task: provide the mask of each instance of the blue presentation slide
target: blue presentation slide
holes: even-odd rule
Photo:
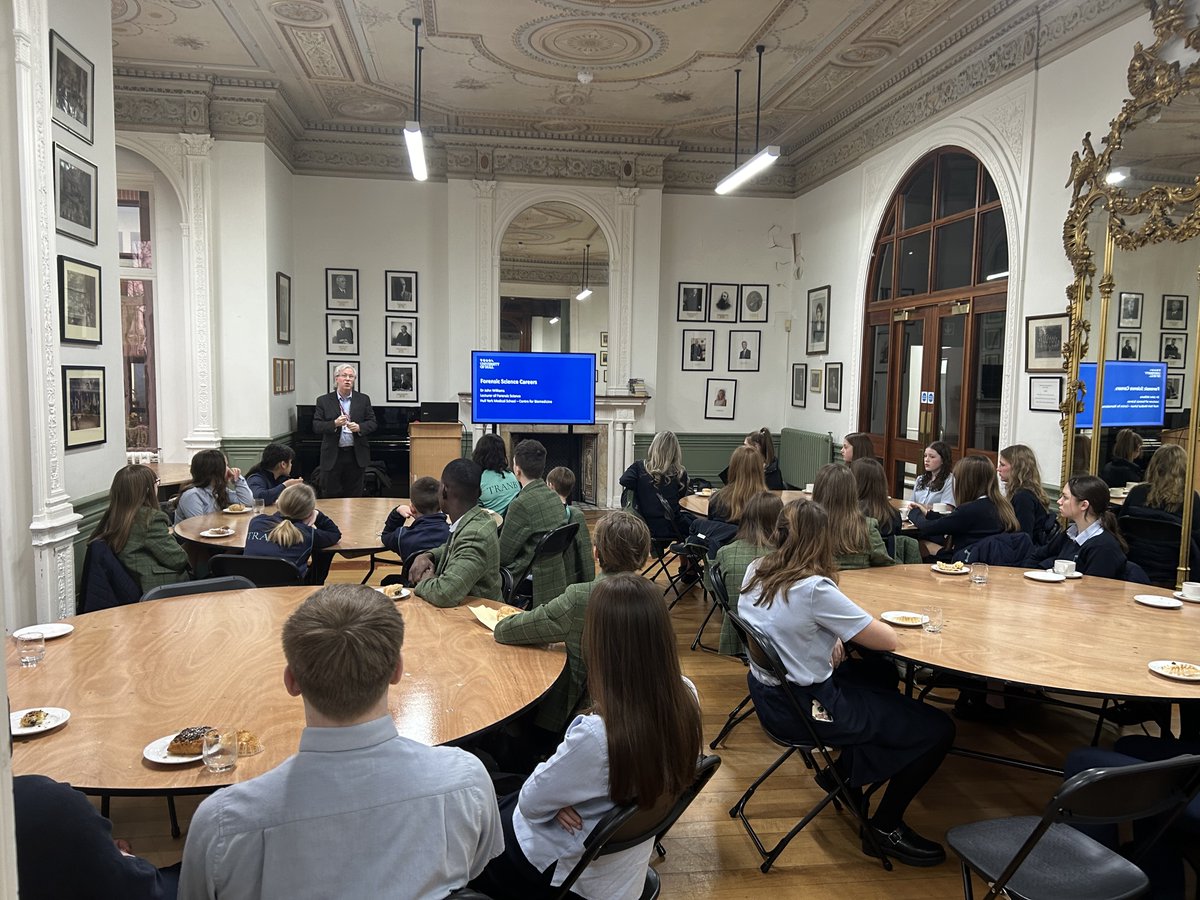
[[[1105,362],[1101,420],[1103,427],[1162,426],[1164,422],[1167,364],[1159,362],[1109,360]],[[1083,397],[1084,410],[1076,415],[1075,424],[1077,428],[1093,428],[1096,373],[1096,363],[1080,363],[1079,375],[1087,390]]]
[[[472,418],[475,423],[558,424],[593,424],[595,420],[595,355],[579,353],[521,353],[490,351],[472,351]]]

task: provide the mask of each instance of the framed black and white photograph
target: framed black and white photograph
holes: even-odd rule
[[[286,390],[289,394],[295,391],[295,358],[290,358],[286,360],[287,370],[287,380]]]
[[[385,272],[385,284],[386,312],[405,312],[414,313],[418,311],[418,277],[416,271],[406,271],[390,270]]]
[[[93,118],[94,102],[94,65],[53,29],[50,34],[51,63],[51,82],[53,86],[52,120],[89,144],[93,144],[94,126]]]
[[[683,371],[714,371],[715,342],[715,330],[707,329],[685,329],[682,334],[682,362],[681,367]]]
[[[1062,401],[1063,383],[1063,376],[1034,376],[1029,379],[1029,411],[1038,411],[1059,412]]]
[[[58,277],[60,312],[60,338],[62,342],[98,345],[102,342],[101,268],[84,261],[60,255],[58,259]]]
[[[1188,300],[1188,295],[1163,294],[1162,300],[1161,329],[1166,330],[1182,330],[1186,328]]]
[[[824,354],[828,352],[829,342],[828,338],[830,286],[826,285],[809,291],[807,295],[806,355]]]
[[[283,393],[285,377],[284,370],[284,360],[281,358],[272,358],[272,391],[275,396]]]
[[[359,318],[358,314],[340,313],[326,313],[327,353],[334,355],[341,354],[358,356],[359,352]]]
[[[728,367],[729,371],[751,371],[756,372],[760,370],[761,330],[731,330],[729,336],[729,346]]]
[[[1118,332],[1117,337],[1117,357],[1122,360],[1141,360],[1141,355],[1140,343],[1141,337],[1141,332]]]
[[[603,349],[607,349],[609,345],[609,332],[605,331],[601,331],[599,338],[599,346]]]
[[[1144,295],[1139,292],[1120,292],[1118,303],[1118,329],[1140,329],[1142,325],[1142,316]]]
[[[710,283],[709,288],[709,296],[710,300],[708,322],[733,323],[737,321],[739,296],[739,285],[726,283]]]
[[[706,320],[707,308],[707,283],[698,283],[680,282],[678,286],[677,305],[677,321],[695,321],[702,322]]]
[[[827,410],[840,411],[842,403],[842,385],[843,363],[826,363],[825,369],[824,408]]]
[[[359,310],[358,269],[326,268],[326,309]]]
[[[1166,378],[1165,393],[1165,410],[1182,410],[1184,403],[1183,399],[1184,393],[1185,377],[1184,373],[1168,373]]]
[[[1168,368],[1184,368],[1187,355],[1187,334],[1171,334],[1161,334],[1160,343],[1160,352],[1159,357],[1160,361],[1167,363]]]
[[[277,270],[276,275],[276,308],[277,342],[281,344],[291,344],[290,322],[291,312],[290,276]]]
[[[598,365],[601,367],[607,367],[609,364],[609,355],[607,350],[602,350],[598,355]]]
[[[414,362],[386,362],[387,392],[386,396],[387,402],[405,405],[417,404],[419,400],[418,377],[418,364]]]
[[[385,321],[386,342],[385,349],[385,356],[394,357],[415,357],[417,353],[417,329],[418,321],[416,316],[386,316]]]
[[[56,232],[71,237],[93,246],[97,244],[97,170],[96,166],[56,143],[54,149]]]
[[[734,419],[737,383],[736,379],[721,379],[709,378],[706,383],[705,419],[726,419],[730,420]]]
[[[740,289],[739,318],[742,323],[753,322],[763,323],[768,321],[768,310],[769,290],[767,284],[741,284]]]
[[[791,406],[799,408],[805,408],[807,397],[807,370],[808,368],[806,364],[793,364],[792,369],[792,391]]]
[[[103,367],[62,366],[63,388],[63,401],[67,414],[67,426],[65,438],[66,449],[71,449],[106,443],[105,371]]]
[[[823,382],[823,369],[818,365],[814,365],[809,372],[809,393],[821,393]]]
[[[355,390],[362,390],[363,388],[361,368],[358,360],[349,359],[327,360],[328,373],[326,386],[328,391],[336,390],[335,378],[337,370],[345,366],[352,366],[356,374]]]
[[[1053,372],[1062,370],[1063,345],[1067,337],[1069,325],[1069,316],[1065,314],[1054,314],[1026,318],[1026,352],[1025,371],[1030,372]]]

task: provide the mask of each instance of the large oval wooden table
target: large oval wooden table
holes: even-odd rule
[[[19,668],[12,643],[7,651],[10,709],[53,706],[69,709],[72,718],[59,729],[14,741],[13,773],[43,774],[92,794],[200,794],[265,773],[296,752],[304,722],[303,704],[284,690],[281,628],[286,619],[314,587],[247,590],[173,598],[109,609],[70,619],[75,632],[47,642],[45,660],[34,669]],[[466,607],[439,609],[413,597],[398,604],[406,622],[403,680],[389,691],[389,709],[401,735],[431,745],[455,742],[493,727],[541,698],[564,668],[566,656],[560,649],[500,645]],[[261,754],[240,759],[234,772],[210,774],[202,764],[166,765],[144,761],[141,751],[149,743],[190,725],[226,725],[253,731],[266,747]],[[470,604],[498,605],[491,601],[471,599]]]

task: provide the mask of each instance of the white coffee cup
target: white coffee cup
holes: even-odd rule
[[[814,483],[806,483],[804,490],[805,492],[811,494],[814,489]]]
[[[1115,487],[1110,489],[1110,496],[1113,497],[1119,498],[1124,496],[1126,492],[1125,488]]]
[[[1076,563],[1071,560],[1060,560],[1054,562],[1053,571],[1057,574],[1067,576],[1074,574],[1076,567]],[[1200,589],[1200,584],[1197,588]]]
[[[1131,490],[1136,487],[1142,482],[1130,481],[1125,484],[1125,491]]]
[[[932,506],[932,511],[943,514],[951,512],[951,506],[947,503],[934,503]]]
[[[1200,582],[1195,582],[1189,581],[1182,584],[1181,589],[1184,596],[1190,599],[1200,599]]]

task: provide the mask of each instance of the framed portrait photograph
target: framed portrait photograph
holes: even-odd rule
[[[791,406],[799,408],[805,408],[807,396],[807,372],[808,368],[806,364],[793,364],[792,369],[792,391]]]
[[[326,313],[327,353],[333,355],[342,354],[358,356],[359,352],[359,318],[358,314],[340,313]]]
[[[58,259],[58,278],[60,313],[60,338],[61,342],[97,345],[102,343],[101,290],[101,268],[84,261],[60,255]]]
[[[1141,332],[1118,332],[1117,337],[1117,358],[1124,360],[1141,360],[1140,342],[1141,338]]]
[[[286,388],[286,392],[291,393],[295,391],[295,358],[288,358],[286,361],[287,369]]]
[[[709,378],[706,383],[705,419],[726,419],[730,420],[734,419],[735,409],[737,381],[733,379],[721,379]]]
[[[1186,328],[1188,300],[1188,295],[1163,294],[1162,299],[1161,330],[1182,330]]]
[[[677,321],[695,321],[702,322],[706,320],[707,308],[707,283],[701,283],[679,282],[677,300]]]
[[[756,372],[760,370],[761,354],[761,330],[731,330],[729,334],[729,346],[728,367],[729,371],[751,371]]]
[[[1069,324],[1069,316],[1065,314],[1047,315],[1026,318],[1026,352],[1025,371],[1030,372],[1053,372],[1062,370],[1063,346],[1068,334]]]
[[[327,363],[328,370],[326,387],[328,392],[336,389],[335,378],[337,370],[344,366],[348,365],[353,367],[357,376],[354,388],[356,391],[363,389],[362,381],[361,368],[358,360],[348,359],[340,359],[336,360],[328,360]]]
[[[326,268],[326,309],[359,310],[358,269]]]
[[[1029,385],[1029,411],[1038,411],[1059,412],[1062,401],[1063,383],[1063,376],[1035,376],[1030,378]]]
[[[51,64],[51,82],[53,89],[52,121],[68,130],[89,144],[93,143],[94,125],[93,121],[94,99],[94,65],[53,29],[50,34]]]
[[[598,365],[601,367],[607,367],[609,364],[609,355],[607,350],[602,350],[598,356]]]
[[[55,181],[55,226],[57,232],[93,246],[97,245],[97,170],[96,166],[56,143],[53,148]]]
[[[417,353],[417,316],[386,316],[385,321],[385,331],[386,335],[385,356],[394,357],[415,357]]]
[[[708,321],[713,322],[733,323],[737,321],[739,297],[739,285],[726,283],[709,283],[709,296],[710,300]]]
[[[277,270],[276,275],[276,306],[277,342],[283,344],[291,344],[290,325],[291,303],[290,289],[291,277]]]
[[[281,358],[272,358],[272,392],[276,395],[283,393],[284,387],[284,360]]]
[[[1142,315],[1144,295],[1138,292],[1120,292],[1118,302],[1118,329],[1140,329],[1142,325]]]
[[[599,338],[599,345],[601,349],[607,349],[609,345],[609,332],[605,331],[601,331]]]
[[[740,288],[739,316],[741,322],[768,322],[768,310],[769,290],[767,284],[742,284]]]
[[[387,312],[409,312],[414,313],[418,311],[417,293],[418,281],[417,272],[411,271],[390,270],[385,272],[385,286],[386,308]]]
[[[840,411],[842,402],[842,385],[843,363],[826,363],[825,369],[824,408],[827,410]]]
[[[67,427],[65,435],[65,448],[72,449],[106,443],[105,371],[103,367],[62,366],[63,390],[63,402],[67,415]]]
[[[684,329],[682,336],[682,359],[681,370],[686,371],[713,371],[714,367],[715,341],[715,330],[707,329]]]
[[[828,325],[830,290],[830,286],[826,285],[808,291],[807,302],[806,355],[824,354],[828,352]]]
[[[387,402],[405,405],[417,404],[419,395],[418,382],[418,364],[414,362],[386,362]]]
[[[1165,395],[1165,409],[1170,410],[1183,410],[1185,377],[1184,373],[1168,373],[1166,378]]]
[[[821,393],[823,382],[823,370],[820,366],[814,365],[809,372],[809,392],[814,393]]]
[[[1169,368],[1184,368],[1187,355],[1187,334],[1163,333],[1160,338],[1160,349],[1159,360],[1166,363]]]

